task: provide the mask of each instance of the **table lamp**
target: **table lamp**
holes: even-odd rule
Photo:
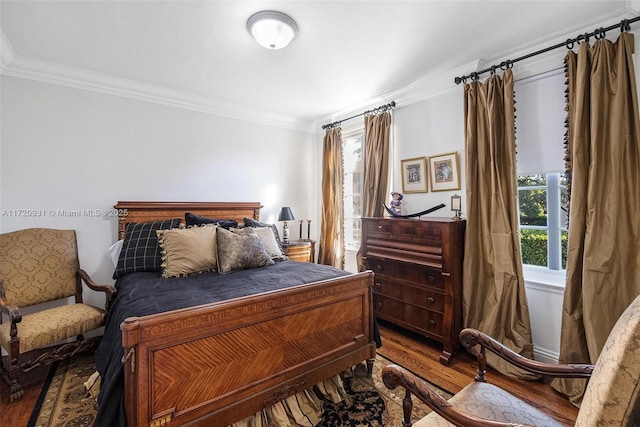
[[[283,238],[282,242],[285,244],[289,244],[289,230],[287,221],[290,221],[295,219],[290,207],[282,207],[278,217],[278,221],[284,221],[283,228]]]

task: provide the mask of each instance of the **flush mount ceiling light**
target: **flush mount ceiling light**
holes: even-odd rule
[[[298,32],[298,27],[295,21],[290,17],[283,13],[275,11],[262,11],[256,13],[249,18],[247,22],[247,29],[259,44],[265,48],[274,50],[284,48],[291,42]]]

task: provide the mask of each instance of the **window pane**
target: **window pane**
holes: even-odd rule
[[[345,245],[346,249],[350,249],[357,250],[360,244],[361,235],[360,231],[361,203],[362,179],[362,134],[351,136],[343,139],[343,158],[344,172],[343,193]]]
[[[521,240],[522,260],[523,264],[533,265],[547,267],[548,263],[547,250],[547,230],[525,229],[521,229]]]
[[[546,189],[521,189],[519,192],[519,203],[520,225],[539,226],[547,226],[547,206]]]

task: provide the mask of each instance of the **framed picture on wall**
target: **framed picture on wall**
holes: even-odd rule
[[[431,191],[439,191],[456,190],[460,189],[460,176],[458,162],[458,152],[450,152],[429,157],[429,167],[430,171]]]
[[[409,159],[401,160],[402,182],[402,189],[403,193],[419,193],[428,191],[427,176],[427,168],[426,157],[418,157]]]

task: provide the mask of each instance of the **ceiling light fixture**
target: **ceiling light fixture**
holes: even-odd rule
[[[281,49],[287,46],[293,39],[297,35],[298,29],[297,23],[290,17],[283,13],[275,11],[260,11],[251,16],[247,22],[247,29],[261,46],[271,50]]]

